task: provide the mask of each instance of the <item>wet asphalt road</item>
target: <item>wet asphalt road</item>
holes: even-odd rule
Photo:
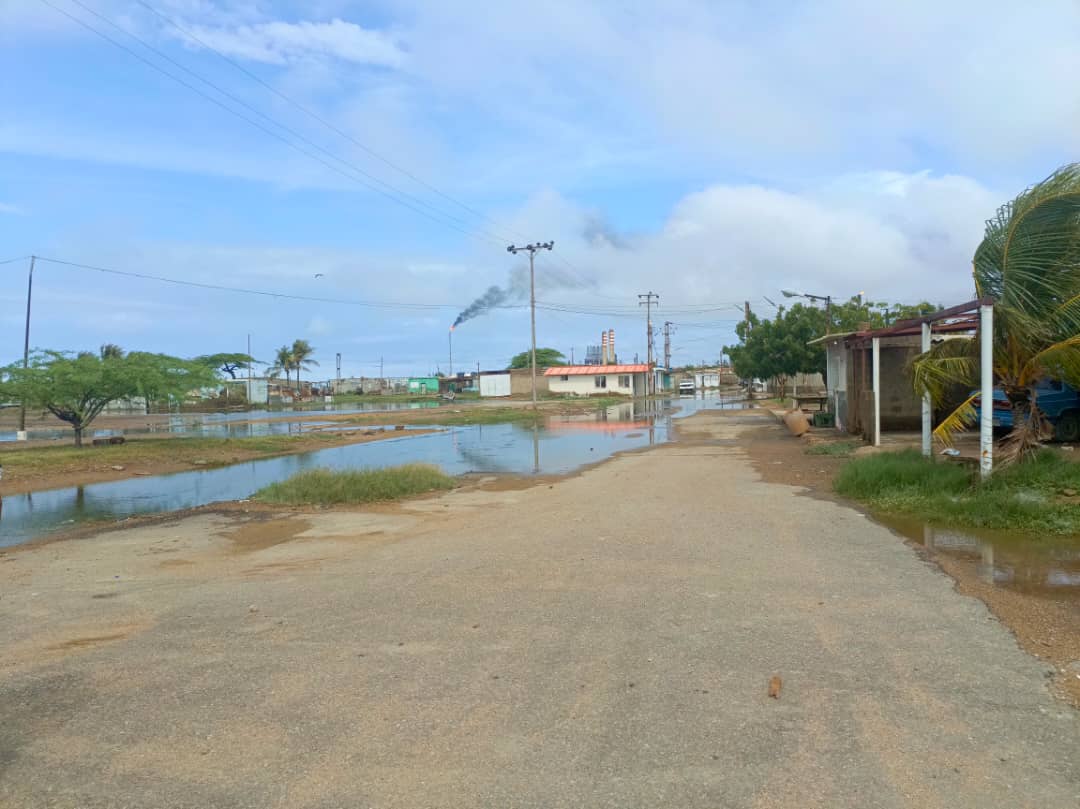
[[[1080,715],[1047,692],[1045,665],[1025,654],[980,602],[957,594],[949,580],[890,533],[849,508],[760,482],[731,440],[744,417],[696,416],[687,442],[617,459],[579,477],[520,491],[457,493],[376,519],[329,512],[267,523],[265,545],[236,546],[229,518],[205,516],[12,554],[0,564],[0,807],[380,807],[801,807],[1069,807],[1080,806]],[[769,699],[766,684],[775,673],[783,678],[780,699]]]

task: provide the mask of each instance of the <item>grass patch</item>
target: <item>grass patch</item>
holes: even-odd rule
[[[408,464],[401,466],[377,469],[334,471],[326,469],[318,469],[302,472],[288,479],[263,488],[254,495],[254,499],[262,502],[289,505],[314,505],[359,504],[396,500],[428,492],[451,489],[456,485],[454,479],[434,466],[425,464]]]
[[[808,455],[842,457],[850,456],[857,448],[863,445],[861,441],[831,441],[813,444],[804,451]]]
[[[876,454],[852,460],[839,471],[834,483],[837,492],[883,512],[913,516],[941,525],[1060,534],[1080,534],[1080,508],[1069,493],[1080,491],[1080,464],[1063,458],[1055,451],[1045,450],[1031,461],[999,469],[985,482],[979,480],[977,468],[927,459],[914,449],[901,452]]]

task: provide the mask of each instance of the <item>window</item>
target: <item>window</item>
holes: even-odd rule
[[[607,388],[607,375],[598,375],[594,377],[594,384],[596,388]]]
[[[618,386],[621,388],[631,388],[631,379],[629,375],[619,375]]]
[[[560,377],[560,381],[564,382],[568,382],[569,380],[569,375],[561,375]]]

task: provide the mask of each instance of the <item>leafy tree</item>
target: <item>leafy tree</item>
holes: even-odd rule
[[[123,357],[125,352],[119,345],[107,343],[100,346],[100,356],[104,359],[110,358],[114,359]]]
[[[913,305],[867,301],[857,296],[844,303],[833,303],[831,308],[832,332],[854,332],[865,328],[878,329],[893,325],[900,321],[931,313],[945,307],[924,301]]]
[[[822,309],[796,304],[789,309],[779,308],[773,320],[762,320],[752,313],[749,323],[742,320],[735,329],[741,341],[740,345],[724,347],[724,352],[729,355],[736,373],[743,378],[775,379],[778,385],[780,396],[786,395],[787,380],[797,373],[823,373],[825,369],[825,355],[822,347],[807,345],[810,341],[825,334],[825,313]]]
[[[553,348],[536,348],[536,367],[551,367],[567,365],[565,355]],[[527,350],[511,358],[509,369],[531,368],[531,350]]]
[[[130,352],[126,358],[128,367],[136,381],[136,394],[144,399],[146,414],[150,413],[154,406],[163,401],[167,404],[170,400],[181,400],[192,390],[213,385],[217,382],[216,368],[206,363],[200,358],[185,360],[165,354],[146,352]]]
[[[976,295],[994,298],[993,369],[995,383],[1002,389],[1013,411],[1013,427],[1004,444],[1003,461],[1008,462],[1031,456],[1050,431],[1038,406],[1034,387],[1042,378],[1052,377],[1080,387],[1080,162],[1066,165],[1001,207],[986,225],[984,238],[975,251],[973,262]],[[978,337],[943,341],[913,363],[916,392],[929,392],[933,401],[942,402],[950,385],[977,386],[980,372]],[[934,432],[948,444],[954,432],[975,421],[974,395],[948,416]]]
[[[77,353],[50,351],[37,351],[32,355],[26,370],[19,364],[8,366],[4,371],[3,393],[23,400],[28,407],[40,407],[73,426],[76,447],[81,446],[84,431],[110,402],[139,395],[142,390],[157,386],[163,391],[182,392],[202,386],[213,376],[204,365],[174,357],[136,352],[124,356],[123,352]]]
[[[254,364],[253,358],[243,353],[219,353],[196,357],[194,361],[208,366],[223,374],[227,375],[231,379],[237,379],[236,372],[240,370],[246,370]]]

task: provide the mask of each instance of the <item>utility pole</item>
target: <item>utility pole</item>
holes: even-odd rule
[[[574,348],[572,345],[571,350],[571,365],[575,365],[574,356]]]
[[[339,351],[336,355],[336,377],[339,387],[342,379],[341,372],[341,366],[342,356]]]
[[[251,355],[251,336],[249,332],[247,335],[248,376],[247,383],[247,400],[248,408],[250,409],[252,402],[252,369],[253,363]]]
[[[380,356],[380,394],[385,388],[385,382],[383,370],[383,358],[384,357]]]
[[[664,367],[670,370],[671,364],[671,336],[672,328],[674,324],[670,321],[664,321]]]
[[[540,242],[528,244],[522,247],[517,247],[512,244],[507,247],[507,251],[515,255],[522,251],[529,251],[530,275],[530,299],[531,321],[531,381],[533,410],[537,409],[536,357],[535,294],[535,283],[534,258],[537,251],[543,249],[552,250],[554,242],[549,241],[545,243]]]
[[[655,393],[653,381],[653,373],[652,369],[654,352],[653,349],[653,331],[651,321],[651,309],[654,299],[657,306],[659,303],[659,294],[650,291],[643,294],[639,294],[639,306],[645,305],[647,313],[647,364],[649,369],[646,379],[646,394]]]
[[[452,343],[453,327],[451,327],[449,331],[449,370],[448,377],[453,377],[453,368],[452,347]]]
[[[29,344],[31,313],[32,285],[36,256],[31,255],[28,276],[24,344],[23,368],[25,372],[28,368]],[[17,440],[26,440],[26,406],[25,395],[22,395],[20,405],[19,428],[17,434]]]

